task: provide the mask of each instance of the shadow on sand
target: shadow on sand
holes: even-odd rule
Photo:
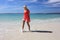
[[[43,30],[45,31],[41,30],[31,30],[30,32],[34,32],[43,33],[54,33],[51,31],[47,31]],[[23,31],[25,32],[29,32],[30,31]]]

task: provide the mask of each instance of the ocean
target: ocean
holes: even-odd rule
[[[4,13],[0,14],[0,22],[12,22],[10,21],[14,22],[18,22],[22,20],[23,18],[23,13],[7,13],[3,14]],[[60,19],[60,14],[56,13],[55,14],[53,13],[49,13],[45,14],[41,13],[31,13],[30,16],[31,21],[34,20],[46,20],[50,19],[48,20],[53,19]]]

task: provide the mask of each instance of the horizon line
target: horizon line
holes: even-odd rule
[[[60,13],[29,13],[32,14],[60,14]],[[15,13],[0,13],[1,14],[17,14]],[[24,14],[22,13],[16,13],[19,14]]]

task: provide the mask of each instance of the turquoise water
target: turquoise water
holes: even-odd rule
[[[19,14],[20,13],[6,13],[4,14],[0,14],[0,21],[4,22],[5,21],[18,21],[22,20],[23,16],[23,13]],[[55,13],[55,14],[50,13],[52,14],[41,14],[43,13],[39,14],[35,13],[37,14],[30,14],[30,16],[31,20],[35,19],[34,20],[36,19],[45,20],[49,19],[60,18],[60,14]]]

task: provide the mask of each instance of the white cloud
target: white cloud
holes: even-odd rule
[[[20,0],[20,2],[36,2],[38,0]]]
[[[47,2],[43,4],[46,4],[46,7],[60,7],[60,0],[50,0]]]
[[[22,7],[16,6],[0,6],[0,11],[3,10],[20,10],[21,9],[22,11]]]
[[[7,8],[6,6],[0,6],[0,10]]]
[[[16,1],[14,0],[6,0],[9,1]]]
[[[38,0],[33,0],[33,2],[36,2]]]
[[[48,3],[59,2],[60,0],[49,0]]]
[[[24,9],[20,6],[21,7],[17,6],[0,6],[0,13],[10,13],[10,12],[14,13],[14,11],[17,13],[21,11]],[[20,11],[19,11],[19,10],[20,10]]]

